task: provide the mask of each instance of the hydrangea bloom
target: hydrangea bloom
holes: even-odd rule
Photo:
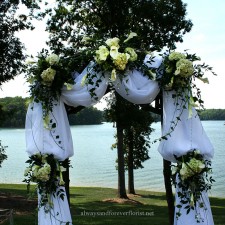
[[[132,62],[137,60],[137,54],[133,48],[129,47],[128,46],[125,50],[125,52],[129,54],[130,56],[129,61],[133,61]]]
[[[117,57],[115,58],[113,62],[114,62],[115,65],[118,70],[125,70],[127,64],[130,57],[130,55],[126,53],[118,53]]]
[[[180,59],[176,64],[176,68],[175,75],[179,75],[183,77],[188,77],[193,75],[194,71],[193,63],[190,61],[186,59]]]
[[[59,63],[59,59],[58,55],[54,54],[49,55],[46,59],[46,61],[52,66],[53,65],[57,65]]]
[[[46,83],[46,85],[50,83],[50,85],[52,81],[53,81],[56,74],[56,71],[54,69],[50,68],[49,68],[45,70],[41,73],[41,76],[44,82],[45,85]]]

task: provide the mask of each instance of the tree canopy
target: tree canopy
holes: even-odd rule
[[[24,45],[17,36],[17,32],[22,30],[29,29],[34,29],[31,23],[32,18],[37,18],[38,14],[37,10],[40,9],[37,2],[28,0],[23,0],[22,2],[18,0],[12,0],[10,1],[6,0],[2,0],[0,3],[0,47],[1,51],[0,52],[0,86],[4,82],[14,78],[17,75],[23,72],[25,68],[24,61],[26,57],[23,51],[24,49]],[[23,6],[28,10],[21,13],[19,11],[19,6]]]
[[[190,31],[192,26],[192,22],[186,18],[186,5],[180,0],[141,0],[127,0],[123,1],[117,0],[84,0],[86,1],[80,0],[75,1],[69,0],[57,0],[57,7],[53,10],[50,18],[47,23],[47,29],[50,33],[49,45],[54,52],[72,58],[79,52],[84,49],[89,50],[86,46],[85,39],[87,37],[91,38],[94,42],[89,42],[89,47],[93,47],[96,43],[95,40],[104,39],[117,36],[118,37],[126,35],[132,31],[138,33],[138,49],[142,48],[146,50],[159,50],[164,47],[175,48],[175,42],[182,42],[182,38],[185,33]]]

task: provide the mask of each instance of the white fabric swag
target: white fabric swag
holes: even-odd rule
[[[197,113],[194,107],[192,107],[192,116],[189,118],[188,102],[184,102],[179,98],[172,98],[175,93],[174,91],[163,91],[163,117],[162,136],[166,135],[171,129],[171,127],[174,127],[173,122],[177,122],[178,122],[171,134],[166,136],[167,140],[161,141],[158,149],[163,158],[167,160],[172,162],[176,162],[174,155],[179,157],[194,149],[200,150],[205,159],[210,160],[212,159],[214,153],[214,149],[208,137],[205,132]],[[181,119],[177,121],[177,117]],[[185,108],[182,107],[185,106]]]
[[[95,93],[99,100],[104,96],[109,82],[109,77],[107,76],[103,77],[101,72],[98,73],[93,85],[82,85],[82,79],[87,73],[87,68],[85,68],[83,72],[76,77],[72,90],[63,89],[62,94],[58,102],[54,102],[53,110],[50,114],[50,120],[49,129],[45,128],[43,121],[42,107],[41,103],[33,103],[29,106],[26,118],[26,150],[29,156],[38,153],[47,154],[53,154],[60,162],[74,155],[72,138],[70,128],[64,103],[73,107],[82,106],[87,107],[97,103],[91,95],[90,96],[89,90],[94,87],[95,89]],[[115,90],[124,98],[136,104],[144,104],[151,103],[155,98],[159,91],[158,83],[149,79],[139,72],[137,71],[130,71],[122,81],[118,78],[114,83]],[[41,225],[49,224],[60,225],[62,221],[68,221],[72,224],[71,216],[69,212],[68,201],[65,197],[64,202],[56,196],[51,196],[54,208],[50,211],[49,215],[45,215],[43,208],[39,209],[38,216],[39,220],[38,224]],[[162,61],[162,57],[156,57],[154,62],[147,66],[154,68],[159,67]],[[103,81],[99,82],[99,86],[95,86],[95,82],[99,77]],[[61,209],[67,209],[67,213],[61,213]],[[53,129],[50,129],[54,123]],[[58,217],[52,216],[53,215],[58,215]]]
[[[186,154],[190,151],[194,149],[198,149],[204,157],[204,159],[211,160],[214,153],[214,149],[203,128],[200,120],[194,107],[192,107],[192,117],[189,116],[188,103],[183,101],[179,98],[173,98],[175,91],[163,91],[163,118],[162,135],[166,135],[171,130],[171,126],[174,126],[172,121],[176,121],[176,117],[181,117],[171,134],[167,136],[168,139],[160,142],[158,150],[164,159],[172,162],[176,162],[174,155],[178,157]],[[181,216],[176,220],[176,214],[179,210],[176,206],[175,208],[174,225],[214,225],[209,199],[207,193],[203,192],[202,196],[206,209],[202,208],[197,205],[195,210],[191,210],[189,214],[186,213],[185,205],[180,209]],[[176,188],[175,205],[181,204],[180,199],[177,194],[179,192],[179,188]],[[203,220],[199,224],[195,217],[197,211]]]

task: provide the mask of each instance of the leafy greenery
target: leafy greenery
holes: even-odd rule
[[[162,225],[160,224],[168,225],[166,199],[165,194],[156,192],[144,191],[138,191],[138,195],[130,196],[134,200],[133,204],[129,203],[120,204],[108,201],[102,201],[106,199],[113,199],[116,194],[116,190],[111,188],[91,187],[70,187],[71,199],[71,211],[73,218],[73,223],[79,225],[84,225],[88,224],[93,225],[106,225],[104,224],[115,225],[121,224],[128,225],[133,225],[140,224],[145,225],[149,224],[156,225]],[[224,225],[225,217],[224,213],[225,207],[223,198],[210,198],[211,207],[214,218],[215,225]],[[26,196],[26,186],[18,184],[0,184],[0,192],[8,195],[6,196],[19,195]],[[35,224],[36,216],[34,216],[34,212],[18,213],[19,209],[15,207],[14,222],[15,225],[28,224],[30,225]],[[85,213],[96,212],[122,212],[132,213],[148,212],[150,216],[112,216],[108,215],[104,216],[90,216],[83,214]],[[27,206],[26,204],[22,206],[22,211],[28,211]],[[6,221],[4,225],[9,224]]]
[[[2,108],[2,112],[0,115],[0,127],[5,127],[9,128],[14,127],[24,127],[25,120],[27,108],[26,103],[26,99],[25,99],[21,97],[8,97],[4,98],[1,98],[0,101],[0,107]]]
[[[9,128],[19,127],[20,128],[25,126],[25,120],[27,108],[27,104],[28,100],[27,98],[17,97],[7,97],[5,98],[0,98],[0,127]],[[81,111],[75,115],[69,115],[70,126],[71,125],[81,125],[96,124],[100,124],[103,120],[103,115],[102,111],[95,109],[97,108],[89,107],[91,108],[86,108]]]
[[[101,124],[103,121],[103,112],[93,107],[89,107],[82,110],[76,114],[69,114],[68,116],[70,124],[71,125],[82,125],[97,124]]]
[[[27,0],[20,1],[14,0],[10,1],[6,0],[2,0],[0,3],[0,50],[1,48],[0,55],[0,87],[2,83],[14,78],[17,75],[25,71],[25,66],[24,61],[26,57],[23,52],[24,46],[16,35],[17,32],[22,30],[29,29],[34,29],[31,23],[32,18],[37,17],[39,7],[37,1],[33,1]],[[25,7],[22,13],[18,11],[19,5]],[[35,13],[33,12],[36,8]]]
[[[203,110],[199,112],[199,116],[201,120],[225,120],[225,110],[223,109],[205,109],[207,110]]]

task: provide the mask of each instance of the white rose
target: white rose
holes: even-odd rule
[[[100,62],[106,61],[107,58],[109,54],[109,51],[107,47],[103,45],[102,46],[101,45],[97,51],[96,49],[96,54],[95,59],[97,63],[102,63]]]
[[[113,38],[107,39],[105,43],[110,47],[113,46],[115,46],[119,48],[119,40],[120,42],[119,38],[115,37]]]

